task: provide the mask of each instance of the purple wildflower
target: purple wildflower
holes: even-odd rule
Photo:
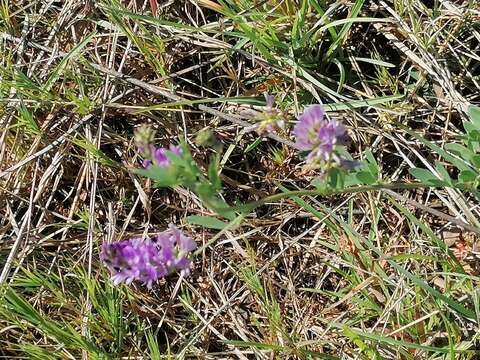
[[[142,166],[145,168],[147,168],[151,166],[152,165],[152,161],[149,159],[144,159],[142,162]]]
[[[167,156],[166,153],[166,149],[164,148],[156,148],[153,152],[153,160],[155,164],[161,167],[166,167],[170,165],[170,161]]]
[[[171,161],[168,157],[168,153],[169,151],[179,157],[182,153],[181,147],[176,145],[171,144],[167,150],[167,148],[159,147],[152,145],[154,138],[155,132],[147,125],[141,125],[135,132],[135,141],[138,148],[139,153],[144,159],[142,162],[143,167],[146,168],[150,167],[152,165],[156,165],[162,167],[167,167],[171,165]]]
[[[188,273],[188,269],[190,265],[190,261],[187,257],[190,252],[196,249],[196,244],[194,240],[186,236],[175,226],[171,223],[170,229],[163,232],[158,235],[155,240],[160,250],[160,252],[167,261],[167,266],[176,270],[181,270],[182,273]]]
[[[311,151],[307,157],[307,163],[314,163],[319,160],[327,162],[332,160],[341,165],[343,161],[335,152],[335,145],[346,145],[348,140],[346,129],[342,124],[335,120],[331,120],[325,119],[325,113],[320,105],[312,105],[306,109],[300,117],[298,122],[294,128],[293,132],[296,139],[296,146],[299,150],[306,151]]]
[[[143,167],[147,168],[154,164],[161,167],[167,167],[171,165],[171,161],[168,157],[168,151],[169,151],[178,156],[180,156],[182,152],[181,147],[171,144],[168,149],[161,147],[156,147],[152,145],[148,146],[148,151],[139,151],[146,157],[142,163]]]
[[[188,270],[191,262],[188,257],[191,252],[196,249],[196,244],[194,240],[184,234],[177,228],[173,225],[170,225],[170,229],[162,232],[152,239],[133,239],[103,244],[100,259],[110,271],[112,275],[112,280],[116,285],[123,282],[128,284],[135,280],[142,282],[149,288],[160,279],[175,271],[180,271],[184,274],[188,274]]]
[[[303,114],[299,117],[298,122],[294,128],[293,133],[296,139],[296,145],[298,149],[303,151],[307,151],[311,150],[317,146],[318,142],[318,134],[319,130],[323,127],[325,123],[324,118],[325,113],[320,105],[312,105],[305,110]]]
[[[285,127],[285,123],[282,112],[278,109],[274,107],[275,97],[265,91],[264,95],[266,102],[266,109],[262,112],[257,114],[257,117],[260,121],[257,130],[260,134],[267,133],[271,133],[284,128]]]
[[[176,145],[170,144],[169,148],[169,152],[170,151],[174,154],[178,156],[181,156],[182,154],[182,150],[180,146],[178,145]]]
[[[112,280],[116,286],[122,282],[129,284],[135,280],[142,281],[149,289],[160,278],[165,276],[168,272],[167,267],[159,253],[158,249],[155,243],[149,239],[144,240],[136,238],[124,241],[103,244],[100,258],[112,274]]]

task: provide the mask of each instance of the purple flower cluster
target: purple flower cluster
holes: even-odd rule
[[[173,272],[180,271],[184,274],[188,274],[189,268],[191,262],[188,258],[189,255],[197,246],[194,240],[184,234],[175,226],[171,224],[169,229],[159,234],[154,238],[143,240],[138,238],[110,243],[103,243],[100,258],[103,263],[110,271],[112,275],[112,280],[116,286],[124,281],[128,285],[134,280],[142,282],[149,288],[160,279]]]
[[[335,150],[336,145],[346,145],[348,141],[348,136],[345,128],[342,124],[335,120],[329,120],[325,118],[325,113],[320,105],[313,105],[308,107],[300,117],[298,122],[294,128],[293,133],[296,139],[296,147],[300,150],[305,151],[309,151],[307,158],[307,163],[328,162],[334,162],[343,166],[349,163],[338,155]]]
[[[149,145],[148,150],[142,149],[141,153],[142,152],[146,158],[143,160],[142,165],[146,168],[150,167],[153,164],[162,167],[167,167],[171,165],[171,162],[167,155],[168,150],[169,151],[176,155],[180,156],[182,152],[181,147],[171,144],[168,149],[161,147],[156,147],[152,145]]]

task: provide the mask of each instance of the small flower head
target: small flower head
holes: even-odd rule
[[[161,167],[166,167],[170,165],[170,161],[167,156],[166,149],[164,148],[155,148],[152,153],[153,153],[153,162],[157,165]]]
[[[155,240],[160,252],[167,262],[167,266],[172,269],[179,270],[183,273],[188,273],[188,269],[190,265],[190,261],[187,257],[189,253],[196,249],[196,244],[194,240],[189,237],[184,235],[175,225],[171,224],[170,229],[163,232],[158,235]]]
[[[135,142],[140,149],[147,149],[153,141],[154,140],[155,132],[151,127],[145,124],[137,128],[135,132]]]
[[[160,255],[157,246],[152,240],[148,239],[144,240],[140,239],[132,239],[111,243],[103,243],[100,258],[112,274],[112,280],[116,286],[124,281],[127,285],[136,280],[142,282],[150,289],[155,281],[163,277],[168,273],[168,269],[163,259]]]
[[[309,156],[319,157],[321,160],[328,161],[332,158],[335,149],[335,145],[345,145],[347,140],[346,135],[346,131],[345,127],[336,120],[326,121],[322,127],[318,129],[317,136],[317,144],[312,150]]]
[[[168,156],[169,151],[175,155],[180,156],[182,152],[181,147],[176,145],[170,144],[168,149],[161,147],[156,147],[152,145],[143,148],[139,148],[140,152],[145,159],[143,160],[142,164],[144,168],[148,168],[153,164],[162,167],[167,167],[171,165],[171,161]]]
[[[302,115],[298,118],[298,122],[293,129],[293,133],[295,137],[296,141],[296,145],[298,149],[304,151],[308,151],[313,149],[317,146],[319,141],[318,137],[318,133],[325,123],[324,117],[325,115],[323,108],[319,105],[312,105],[306,109]]]
[[[172,224],[169,229],[159,234],[154,239],[133,239],[111,243],[103,243],[100,258],[106,267],[111,271],[113,284],[118,284],[124,282],[128,284],[135,280],[144,283],[149,289],[160,279],[173,272],[180,271],[184,274],[188,274],[188,270],[191,262],[188,257],[192,251],[196,249],[196,244],[194,240],[184,234]]]
[[[217,138],[212,130],[208,128],[204,128],[197,132],[195,139],[195,143],[199,146],[208,148],[212,148],[218,150],[222,149],[222,142]]]
[[[282,113],[278,108],[274,108],[275,98],[274,96],[266,92],[264,94],[266,102],[266,109],[262,112],[258,113],[257,117],[260,122],[257,128],[257,132],[261,134],[266,133],[271,133],[285,128],[285,121]]]
[[[346,129],[342,124],[335,120],[326,120],[324,111],[320,105],[312,105],[306,109],[300,117],[293,131],[296,141],[296,147],[300,150],[305,151],[309,151],[307,158],[307,163],[313,164],[319,162],[333,162],[341,166],[348,163],[340,157],[336,152],[336,145],[346,145],[348,141]]]
[[[175,145],[171,144],[169,146],[169,151],[178,156],[181,156],[182,154],[182,150],[180,146],[179,145]]]
[[[150,167],[153,164],[162,167],[167,167],[171,165],[171,161],[168,157],[168,151],[169,151],[178,156],[180,156],[182,152],[181,147],[176,145],[170,144],[169,148],[157,147],[152,145],[154,138],[155,133],[148,125],[143,125],[136,130],[135,135],[135,141],[138,148],[139,153],[144,159],[142,162],[143,167],[146,168]]]

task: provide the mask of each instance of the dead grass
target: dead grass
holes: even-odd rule
[[[370,148],[385,180],[413,180],[407,169],[419,166],[437,172],[436,161],[442,162],[452,174],[456,170],[415,136],[412,131],[439,146],[460,140],[468,104],[480,104],[479,4],[475,1],[400,1],[356,2],[280,1],[183,1],[159,3],[156,17],[152,16],[150,1],[109,1],[89,2],[0,2],[0,257],[3,268],[0,278],[5,290],[0,319],[0,354],[7,358],[211,358],[270,359],[476,359],[480,317],[478,241],[479,215],[478,197],[453,188],[351,194],[327,198],[321,196],[285,199],[256,209],[237,228],[218,232],[186,223],[186,215],[212,215],[196,195],[184,189],[153,189],[150,182],[129,171],[140,163],[133,142],[133,129],[146,122],[156,128],[158,145],[185,138],[199,163],[206,165],[208,152],[193,141],[198,130],[210,128],[224,145],[221,173],[226,201],[253,201],[285,189],[305,189],[316,174],[303,171],[288,133],[268,136],[250,151],[258,137],[248,111],[262,108],[261,92],[274,92],[291,125],[306,104],[322,101],[331,116],[341,119],[349,128],[352,138],[351,153],[361,161]],[[98,260],[98,245],[103,241],[142,236],[163,229],[172,221],[204,244],[217,235],[217,241],[196,258],[190,278],[169,277],[150,292],[138,285],[113,289]],[[473,311],[470,318],[428,290],[427,286]],[[443,245],[456,253],[463,250],[460,262],[455,262]]]

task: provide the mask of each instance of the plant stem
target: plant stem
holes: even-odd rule
[[[242,205],[232,207],[228,210],[251,211],[256,208],[270,202],[278,201],[279,200],[296,196],[311,196],[316,195],[331,196],[345,194],[350,194],[362,192],[389,190],[407,190],[423,188],[433,188],[440,187],[440,185],[428,185],[420,183],[389,183],[385,184],[379,184],[355,186],[341,189],[325,190],[319,190],[315,189],[309,190],[297,190],[280,193],[267,196],[262,199]]]

